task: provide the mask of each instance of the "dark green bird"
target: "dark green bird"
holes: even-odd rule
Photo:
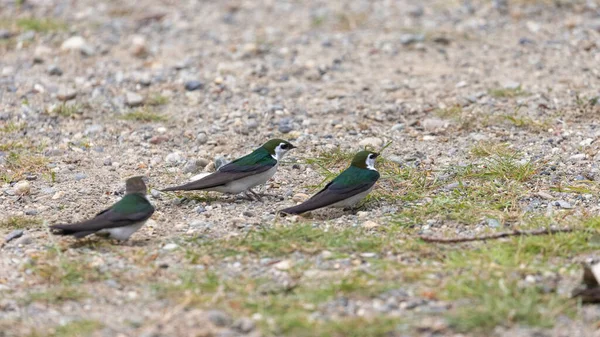
[[[379,154],[368,151],[360,151],[354,157],[350,166],[335,178],[316,194],[304,202],[296,206],[281,210],[280,212],[288,214],[298,214],[325,207],[349,208],[354,206],[360,202],[373,188],[380,175],[374,166],[375,161]]]
[[[125,196],[111,207],[99,213],[92,219],[72,224],[54,225],[50,227],[53,233],[57,235],[71,235],[79,239],[92,234],[95,234],[118,240],[125,241],[135,232],[142,227],[145,222],[151,217],[155,210],[154,208],[146,198],[147,188],[144,181],[145,177],[138,176],[127,179],[126,184],[126,192]]]
[[[276,173],[279,162],[287,152],[296,147],[284,140],[278,139],[271,139],[253,152],[245,156],[235,160],[221,167],[215,172],[198,180],[182,185],[163,189],[162,191],[182,191],[196,190],[215,191],[223,193],[237,194],[241,192],[252,193],[255,197],[260,198],[251,188],[265,183]]]

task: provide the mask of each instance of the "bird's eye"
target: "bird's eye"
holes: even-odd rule
[[[373,159],[373,154],[369,154],[368,158],[371,159]]]
[[[285,150],[286,149],[288,148],[288,145],[284,143],[280,145],[280,148]]]

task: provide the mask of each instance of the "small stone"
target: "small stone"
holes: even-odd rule
[[[52,197],[52,200],[56,200],[62,198],[65,194],[65,192],[61,191],[56,192]]]
[[[18,229],[19,230],[14,230],[7,235],[4,239],[6,243],[7,243],[22,236],[24,234],[24,230]]]
[[[373,221],[367,221],[363,223],[362,222],[362,227],[369,230],[372,229],[374,229],[380,226],[379,224]]]
[[[142,105],[144,101],[144,98],[140,95],[136,93],[132,92],[127,92],[126,95],[126,104],[130,107],[134,107]]]
[[[293,266],[293,262],[290,260],[283,260],[279,262],[275,264],[274,263],[274,268],[278,269],[279,270],[288,270]]]
[[[520,88],[521,86],[522,85],[518,82],[514,81],[508,81],[503,83],[503,88],[505,89],[512,90],[516,90]]]
[[[33,216],[38,214],[39,212],[37,210],[33,209],[28,209],[30,210],[25,210],[25,215],[28,215]]]
[[[593,143],[594,139],[590,138],[587,138],[583,140],[578,144],[581,146],[586,147],[584,146],[589,146]]]
[[[14,243],[19,246],[23,246],[31,244],[33,241],[32,237],[28,235],[24,235],[26,236],[23,236],[18,240]]]
[[[371,252],[364,252],[366,253],[361,253],[360,256],[364,258],[373,258],[377,256],[377,253]]]
[[[381,148],[383,145],[383,140],[379,138],[375,137],[369,137],[360,141],[359,144],[360,147],[370,147],[373,149]]]
[[[107,158],[103,161],[103,165],[106,166],[111,166],[112,164],[112,160],[111,158]]]
[[[153,198],[158,199],[159,199],[161,195],[159,191],[155,189],[151,189],[150,194],[151,194]]]
[[[210,163],[209,160],[208,160],[204,158],[200,158],[196,160],[196,164],[197,164],[199,168],[203,168],[207,166]]]
[[[58,92],[57,94],[57,98],[61,101],[67,101],[73,99],[77,96],[77,92],[75,89],[71,88],[61,88]]]
[[[536,193],[537,195],[538,196],[544,199],[549,200],[553,199],[553,197],[552,195],[548,193],[543,191],[540,191]]]
[[[425,36],[422,34],[404,34],[400,36],[400,43],[403,45],[408,45],[419,42],[423,42],[425,40]]]
[[[168,165],[173,166],[177,165],[178,164],[183,161],[183,157],[177,152],[174,152],[169,154],[165,157],[165,161]]]
[[[87,135],[91,135],[99,133],[101,133],[104,131],[104,127],[102,125],[98,124],[94,124],[89,126],[84,130],[84,134]]]
[[[196,213],[200,214],[206,212],[206,208],[204,206],[200,205],[195,208]]]
[[[79,181],[87,178],[87,175],[84,173],[76,173],[74,177],[76,181]]]
[[[279,121],[278,128],[279,132],[286,134],[292,131],[293,129],[292,123],[292,119],[290,118],[284,118]]]
[[[306,194],[302,193],[297,193],[292,197],[292,201],[299,203],[304,201],[308,199],[310,197]]]
[[[154,136],[148,141],[152,144],[159,144],[165,141],[169,140],[169,137],[165,135],[156,135],[158,136]]]
[[[187,81],[185,84],[185,89],[188,91],[193,91],[202,89],[204,85],[202,82],[195,80],[190,80],[192,81]]]
[[[558,200],[554,202],[555,207],[556,206],[558,206],[564,209],[572,209],[573,207],[569,202],[562,200]]]
[[[60,68],[56,65],[50,65],[47,69],[48,74],[54,76],[61,76],[63,73],[62,69]]]
[[[189,160],[185,165],[182,170],[183,173],[196,173],[199,169],[199,168],[195,160]]]
[[[398,123],[391,127],[391,131],[400,131],[404,130],[405,126],[403,123]]]
[[[254,330],[256,326],[255,322],[252,319],[248,318],[241,318],[239,319],[233,323],[233,328],[239,332],[245,334],[246,334]]]
[[[23,180],[18,182],[13,186],[14,193],[17,195],[25,195],[30,193],[30,184],[27,180]]]
[[[36,47],[34,51],[34,55],[33,59],[34,63],[43,63],[46,58],[52,53],[52,49],[46,46],[42,45]]]
[[[486,221],[487,225],[492,228],[497,228],[501,226],[500,222],[496,219],[491,218],[487,218]]]
[[[11,38],[14,35],[11,32],[5,29],[0,29],[0,40],[3,40]]]
[[[179,246],[177,244],[173,243],[168,243],[161,248],[166,251],[171,251],[177,249]]]
[[[197,134],[196,139],[196,143],[200,144],[201,145],[207,143],[208,139],[207,133],[201,132]]]
[[[145,57],[148,53],[147,45],[145,37],[139,35],[135,35],[132,39],[131,52],[132,55],[138,57]]]
[[[205,314],[207,314],[208,320],[212,322],[215,326],[219,327],[223,327],[228,326],[231,324],[231,317],[224,312],[219,310],[210,310]]]
[[[582,160],[586,158],[586,154],[582,153],[578,154],[576,154],[569,157],[569,160],[574,161],[578,161]]]
[[[83,37],[79,36],[74,36],[62,42],[61,49],[69,51],[76,50],[82,53],[83,55],[90,56],[94,54],[94,50],[92,46],[89,45]]]
[[[422,127],[427,131],[431,132],[441,130],[447,128],[449,124],[448,122],[437,118],[427,118],[421,122]]]

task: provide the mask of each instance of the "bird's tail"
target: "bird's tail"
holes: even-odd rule
[[[295,214],[299,214],[314,210],[314,209],[319,208],[307,203],[302,203],[302,204],[295,206],[279,210],[279,213],[286,214],[294,215]]]
[[[198,188],[197,183],[198,182],[191,182],[189,183],[177,186],[169,187],[161,190],[162,192],[173,191],[184,191],[197,190],[202,188]]]
[[[68,224],[54,225],[50,226],[52,234],[57,235],[63,235],[61,236],[71,235],[77,238],[82,238],[89,235],[93,234],[97,231],[87,228],[83,228],[85,224],[83,221],[82,223],[72,224]]]

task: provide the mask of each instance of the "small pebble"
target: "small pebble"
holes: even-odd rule
[[[166,251],[171,251],[177,249],[179,246],[177,244],[173,243],[168,243],[161,248]]]
[[[246,334],[254,330],[256,326],[255,322],[252,319],[248,318],[241,318],[234,322],[233,324],[233,328],[240,332],[244,334]]]
[[[22,236],[24,234],[24,230],[18,229],[19,230],[14,230],[7,235],[6,235],[4,239],[6,243],[7,243]]]
[[[144,98],[140,95],[136,93],[132,92],[127,92],[126,95],[125,99],[126,103],[129,107],[134,107],[142,105],[144,101]]]
[[[79,181],[87,178],[87,175],[84,173],[76,173],[74,177],[76,181]]]
[[[206,212],[206,208],[204,206],[200,205],[195,208],[196,213],[200,214]]]
[[[28,209],[30,210],[25,210],[25,214],[28,215],[33,216],[38,214],[39,212],[37,210],[33,209]]]
[[[192,80],[185,83],[185,89],[188,91],[193,91],[202,89],[204,85],[203,84],[202,82],[196,80]]]
[[[383,145],[383,140],[379,138],[375,137],[369,137],[360,141],[359,144],[360,147],[370,147],[373,149],[378,149],[382,147]]]
[[[196,139],[196,143],[200,144],[201,145],[207,143],[208,139],[207,133],[201,132],[197,134]]]
[[[224,312],[220,310],[210,310],[206,313],[208,318],[214,325],[218,327],[222,327],[229,326],[231,323],[231,319],[229,315]]]
[[[573,207],[569,202],[562,200],[558,200],[553,204],[556,206],[558,206],[564,209],[572,209]]]
[[[63,73],[62,69],[55,65],[50,65],[47,70],[48,74],[54,76],[61,76]]]
[[[25,195],[30,193],[30,184],[27,180],[23,180],[16,183],[13,187],[14,193],[17,195]]]

